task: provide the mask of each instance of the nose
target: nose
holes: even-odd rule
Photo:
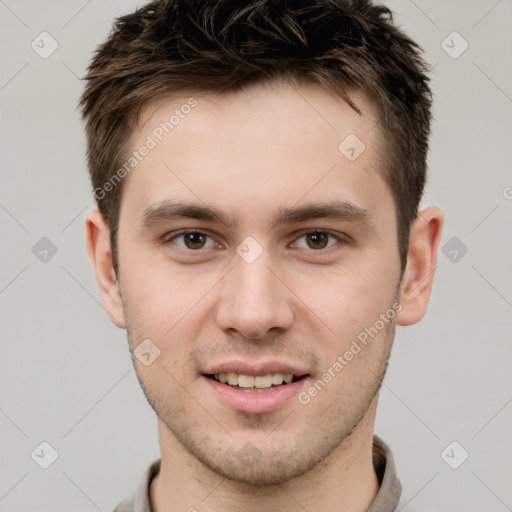
[[[234,267],[223,280],[220,299],[216,312],[218,327],[226,332],[235,330],[247,339],[255,340],[263,338],[271,331],[275,333],[291,328],[294,318],[292,305],[293,295],[289,288],[285,285],[282,277],[278,277],[279,273],[273,270],[271,261],[264,251],[255,262],[249,263],[235,253],[234,260]]]

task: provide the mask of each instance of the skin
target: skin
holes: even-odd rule
[[[401,276],[393,196],[379,172],[378,134],[371,104],[359,93],[350,94],[362,113],[361,117],[340,99],[313,85],[293,86],[281,83],[260,85],[229,95],[196,94],[197,106],[131,171],[124,185],[118,234],[119,282],[114,277],[108,228],[98,210],[89,211],[86,220],[87,246],[103,302],[113,323],[127,330],[131,353],[148,337],[160,349],[160,355],[149,367],[132,357],[137,375],[150,404],[157,413],[162,460],[160,473],[151,486],[151,503],[155,512],[180,510],[223,511],[297,510],[298,504],[308,510],[366,510],[379,489],[371,458],[373,430],[380,384],[386,369],[396,325],[412,325],[424,316],[431,290],[444,214],[435,206],[423,210],[412,226],[407,267]],[[243,413],[223,404],[202,375],[207,366],[234,358],[249,362],[284,361],[308,370],[300,391],[307,390],[347,350],[360,332],[373,325],[398,299],[402,310],[305,406],[294,397],[272,413]],[[276,210],[331,201],[346,201],[367,211],[367,220],[317,218],[271,227]],[[143,226],[142,215],[149,208],[169,200],[212,206],[239,220],[236,225],[186,218],[163,219]],[[140,147],[153,130],[189,99],[185,97],[152,101],[145,106],[131,140],[133,149]],[[353,163],[338,150],[339,143],[353,132],[367,147]],[[235,250],[248,235],[255,239],[263,251],[253,263],[247,263]],[[207,235],[189,249],[183,236],[172,238],[176,232],[187,227]],[[315,239],[304,235],[307,228],[321,231]]]

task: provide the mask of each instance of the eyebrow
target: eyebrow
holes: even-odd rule
[[[273,217],[271,229],[284,225],[304,222],[315,219],[328,219],[343,222],[363,224],[371,228],[372,224],[371,215],[369,211],[354,204],[346,201],[332,201],[324,203],[312,203],[297,207],[279,208]],[[238,220],[235,216],[227,214],[217,208],[203,204],[189,203],[167,200],[153,206],[148,207],[143,213],[140,220],[140,225],[144,228],[150,228],[161,223],[184,218],[222,224],[234,229],[238,224]]]

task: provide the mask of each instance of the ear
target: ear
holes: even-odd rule
[[[94,269],[96,280],[100,295],[110,319],[115,325],[121,328],[125,328],[125,321],[120,292],[119,284],[114,272],[112,255],[110,243],[110,231],[98,209],[93,209],[87,213],[85,221],[87,251]]]
[[[400,301],[402,309],[397,316],[397,324],[402,326],[414,324],[422,319],[425,315],[432,288],[434,273],[437,263],[437,251],[441,236],[444,219],[443,214],[438,207],[428,207],[419,213],[411,228],[407,264],[405,268],[400,290]]]

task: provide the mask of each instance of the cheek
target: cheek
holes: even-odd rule
[[[167,261],[159,262],[147,255],[133,251],[125,260],[125,271],[122,277],[122,294],[129,321],[128,327],[132,336],[134,345],[147,337],[154,342],[160,350],[160,361],[168,370],[179,368],[188,357],[187,351],[200,336],[208,321],[208,311],[212,309],[207,297],[218,280],[218,276],[210,272],[192,272],[190,266],[187,271],[178,269]]]
[[[177,321],[179,317],[185,314],[185,307],[188,302],[187,295],[190,291],[177,275],[173,279],[157,265],[151,264],[150,260],[143,257],[138,257],[133,251],[129,257],[124,258],[121,273],[121,280],[123,299],[125,306],[128,310],[128,316],[132,330],[136,330],[138,335],[162,339]]]
[[[326,333],[329,339],[335,340],[333,349],[338,350],[348,345],[364,329],[373,325],[392,305],[398,278],[395,269],[385,268],[384,259],[369,260],[341,268],[337,271],[331,271],[320,279],[309,276],[301,278],[301,282],[297,284],[297,292],[303,301],[322,321],[330,330]]]

